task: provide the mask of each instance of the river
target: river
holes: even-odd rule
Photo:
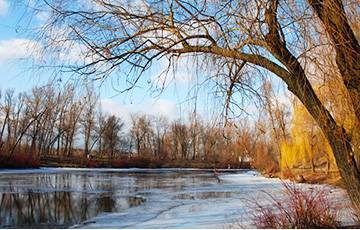
[[[0,170],[0,228],[7,228],[230,228],[253,227],[254,203],[259,202],[265,205],[270,205],[269,195],[282,199],[283,182],[278,179],[269,179],[252,170],[234,170],[220,171],[217,179],[210,170],[182,169],[85,169],[63,168],[42,168],[30,170]],[[329,191],[330,199],[336,204],[341,221],[345,224],[351,224],[351,211],[348,207],[349,200],[344,190],[330,186],[301,184],[304,189],[325,189]]]

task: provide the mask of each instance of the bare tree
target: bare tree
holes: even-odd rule
[[[188,158],[189,150],[189,140],[188,127],[180,121],[175,121],[171,126],[172,139],[173,143],[173,153],[175,157],[175,159],[179,157],[183,159],[187,159]]]
[[[93,146],[92,142],[94,142],[92,140],[94,136],[93,132],[95,129],[95,115],[97,102],[98,98],[97,97],[94,93],[94,89],[88,85],[86,89],[86,93],[83,101],[84,107],[84,109],[81,120],[82,127],[82,131],[84,136],[84,153],[86,157],[90,154],[91,150],[91,146]]]
[[[3,122],[3,126],[1,131],[1,135],[3,138],[5,131],[6,133],[7,140],[8,146],[6,147],[10,148],[9,147],[13,141],[11,123],[11,113],[13,113],[14,99],[14,90],[7,90],[5,93],[4,104],[3,108],[5,115],[4,121]]]
[[[168,132],[169,124],[167,118],[162,116],[158,116],[160,117],[156,117],[153,119],[154,129],[154,133],[155,151],[155,156],[159,157],[163,157],[166,155],[165,152],[165,139]]]
[[[280,171],[282,168],[281,164],[282,160],[282,155],[283,155],[281,146],[283,142],[287,141],[289,135],[288,132],[288,121],[287,116],[288,118],[289,113],[284,106],[280,104],[275,95],[273,91],[272,84],[269,82],[264,82],[263,86],[264,102],[265,110],[269,118],[269,122],[271,127],[272,133],[272,138],[276,145],[277,151],[279,154],[279,161]]]
[[[190,144],[191,148],[192,160],[194,160],[198,157],[199,153],[199,143],[200,135],[201,123],[195,111],[190,115],[190,125],[189,129],[190,135]]]
[[[132,125],[131,130],[130,132],[132,137],[135,142],[136,150],[136,151],[139,157],[142,153],[142,155],[145,155],[153,151],[152,150],[151,137],[153,137],[153,131],[151,121],[146,115],[142,115],[134,116],[133,114],[132,119]]]
[[[110,158],[112,159],[114,158],[114,154],[118,152],[120,148],[121,141],[120,132],[122,131],[124,124],[121,120],[121,119],[113,115],[106,117],[104,127],[102,144],[103,146],[102,148],[104,152],[109,154]]]

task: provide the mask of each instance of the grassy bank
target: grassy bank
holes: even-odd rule
[[[41,166],[46,167],[73,167],[96,168],[198,168],[202,169],[207,168],[222,168],[224,169],[229,167],[232,168],[250,168],[250,163],[235,163],[237,164],[226,162],[208,162],[200,160],[192,160],[160,159],[155,159],[147,157],[121,157],[114,159],[94,159],[78,158],[74,157],[70,158],[60,157],[47,157],[41,159]]]

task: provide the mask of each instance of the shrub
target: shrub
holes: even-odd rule
[[[94,168],[98,167],[98,163],[96,161],[92,160],[88,160],[86,163],[86,167],[89,168]]]
[[[278,200],[268,194],[271,200],[272,208],[268,207],[264,207],[258,204],[257,203],[258,212],[255,213],[254,223],[257,228],[302,228],[300,229],[309,228],[334,228],[338,227],[340,223],[337,220],[337,213],[332,209],[326,193],[324,190],[311,190],[311,191],[300,188],[294,184],[284,183],[284,190],[285,200]]]
[[[18,168],[37,168],[40,166],[40,162],[38,158],[30,155],[30,154],[17,153],[12,156],[9,156],[4,154],[0,154],[0,168],[11,168],[9,169]]]

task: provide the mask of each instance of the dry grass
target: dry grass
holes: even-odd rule
[[[285,200],[279,200],[268,194],[271,201],[272,207],[265,207],[257,203],[256,205],[258,209],[254,217],[254,223],[257,228],[302,228],[300,229],[309,228],[334,228],[339,227],[340,223],[337,220],[337,214],[331,206],[331,202],[327,198],[327,193],[323,190],[305,190],[298,187],[294,184],[284,183],[284,190]]]

